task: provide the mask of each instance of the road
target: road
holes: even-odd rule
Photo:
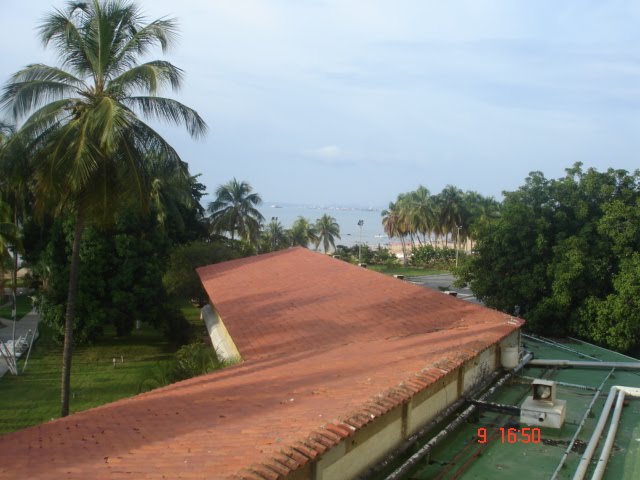
[[[429,288],[440,291],[447,290],[457,292],[457,298],[471,302],[481,304],[481,302],[476,299],[470,289],[454,287],[453,284],[455,280],[454,276],[450,274],[437,274],[439,275],[416,276],[406,277],[406,281]]]

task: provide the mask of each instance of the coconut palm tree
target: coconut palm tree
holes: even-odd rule
[[[134,201],[141,206],[148,207],[150,187],[146,161],[151,154],[161,155],[177,163],[181,160],[176,151],[141,118],[165,120],[176,125],[183,125],[192,136],[198,137],[206,133],[206,124],[195,111],[172,99],[157,95],[160,88],[178,89],[182,80],[182,71],[167,61],[156,60],[140,63],[153,47],[160,46],[165,52],[174,41],[177,31],[175,19],[162,18],[146,24],[138,6],[122,0],[90,0],[85,2],[69,1],[64,9],[57,9],[45,17],[38,30],[43,45],[54,47],[60,60],[60,65],[30,64],[13,75],[5,87],[0,102],[19,121],[26,119],[20,128],[21,135],[28,140],[34,167],[35,208],[39,212],[52,209],[54,214],[68,213],[75,217],[68,295],[65,317],[61,403],[61,416],[69,413],[69,393],[76,297],[80,259],[80,246],[85,226],[90,223],[112,221],[120,206]]]
[[[457,249],[458,235],[458,226],[462,227],[462,221],[465,216],[464,207],[463,192],[458,188],[448,184],[437,197],[439,206],[439,229],[444,236],[446,246],[448,246],[449,237],[453,237]]]
[[[326,254],[330,246],[335,249],[335,238],[340,239],[340,228],[334,217],[325,214],[317,220],[315,225],[316,241],[316,250],[321,243],[323,245],[324,253]]]
[[[388,208],[381,212],[383,229],[390,239],[396,237],[400,239],[403,255],[403,264],[406,266],[408,262],[406,239],[409,230],[406,216],[402,206],[403,199],[403,195],[401,194],[396,202],[390,202]]]
[[[219,233],[228,232],[233,240],[237,234],[243,241],[254,245],[258,238],[260,230],[260,225],[264,218],[257,208],[262,202],[260,195],[252,192],[252,186],[246,182],[239,182],[234,178],[227,183],[219,186],[216,191],[216,200],[208,205],[213,233]]]
[[[180,207],[191,208],[195,202],[192,196],[191,186],[193,177],[189,175],[188,165],[184,162],[175,162],[167,158],[154,155],[149,160],[149,174],[151,190],[151,203],[159,225],[163,228],[167,228],[167,223],[174,223],[180,231],[185,228]]]
[[[287,232],[277,217],[272,217],[270,222],[266,226],[262,235],[262,251],[268,252],[275,251],[288,247],[290,243]]]
[[[290,230],[292,244],[296,246],[301,246],[307,248],[310,243],[316,243],[317,237],[314,225],[311,224],[309,220],[301,216],[299,216],[294,222]]]

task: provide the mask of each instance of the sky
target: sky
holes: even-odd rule
[[[178,44],[164,56],[158,49],[152,57],[167,59],[185,71],[185,84],[179,93],[164,92],[198,111],[210,127],[205,140],[192,140],[184,130],[155,124],[211,192],[233,177],[249,182],[266,202],[371,206],[382,206],[421,184],[435,194],[448,184],[500,198],[502,191],[518,189],[530,171],[543,171],[548,178],[560,177],[577,160],[597,169],[618,168],[632,171],[640,167],[640,1],[562,0],[448,0],[385,1],[365,0],[146,0],[138,2],[150,20],[165,16],[178,18],[181,34]],[[46,13],[65,2],[50,0],[0,0],[0,83],[29,62],[56,63],[56,56],[39,43],[35,29]]]

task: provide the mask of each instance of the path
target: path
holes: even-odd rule
[[[34,333],[41,319],[40,315],[33,310],[20,320],[16,322],[15,329],[15,339],[27,334],[30,329]],[[5,326],[4,328],[0,328],[0,338],[4,342],[6,342],[13,339],[13,321],[1,317],[0,320]],[[9,370],[4,359],[0,355],[0,378]]]

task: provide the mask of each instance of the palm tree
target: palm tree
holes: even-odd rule
[[[413,228],[417,233],[422,234],[422,240],[426,244],[428,235],[429,243],[434,229],[435,219],[435,215],[432,197],[428,189],[421,185],[415,191],[410,193],[411,203],[411,211],[410,215]]]
[[[444,236],[446,245],[448,246],[449,237],[453,237],[457,249],[458,235],[457,236],[458,228],[462,226],[462,221],[465,215],[464,210],[463,192],[459,188],[449,185],[447,185],[438,196],[439,210],[439,229]]]
[[[257,241],[260,229],[260,225],[264,218],[257,208],[262,202],[260,195],[252,192],[252,188],[248,182],[239,182],[234,178],[227,183],[219,186],[216,192],[216,200],[209,204],[208,210],[211,215],[211,222],[212,228],[215,233],[229,232],[233,240],[236,234],[245,242],[253,244]]]
[[[309,243],[316,243],[317,237],[314,226],[306,218],[299,216],[294,222],[291,228],[291,236],[292,244],[296,246],[308,247]]]
[[[180,230],[184,229],[184,221],[182,217],[181,207],[191,208],[195,202],[192,196],[191,186],[193,177],[189,175],[188,165],[184,162],[175,162],[165,157],[154,156],[149,159],[149,174],[151,189],[151,201],[158,223],[162,228],[166,228],[167,223],[174,223]]]
[[[478,233],[481,226],[497,219],[500,215],[500,203],[492,197],[486,197],[476,192],[470,191],[464,194],[465,211],[467,214],[466,224],[468,224],[468,238],[473,248],[473,243]]]
[[[277,217],[272,217],[270,223],[266,225],[266,227],[263,233],[263,251],[276,251],[285,248],[290,244],[287,232]]]
[[[326,254],[330,246],[335,249],[335,238],[340,239],[340,228],[334,217],[325,214],[317,220],[315,225],[316,239],[316,250],[321,243],[324,249],[324,253]]]
[[[69,1],[64,10],[55,10],[45,17],[39,28],[39,36],[45,46],[53,45],[61,61],[59,66],[31,64],[14,74],[4,88],[0,104],[12,112],[17,121],[27,118],[20,129],[21,135],[28,139],[34,164],[35,209],[41,213],[53,206],[53,214],[67,212],[75,217],[69,284],[65,318],[61,404],[61,416],[69,413],[69,394],[76,298],[82,236],[87,223],[112,221],[120,206],[133,201],[147,208],[150,188],[146,161],[152,153],[179,163],[178,153],[141,118],[160,119],[185,126],[190,135],[197,137],[206,133],[206,124],[195,111],[172,99],[158,96],[158,90],[164,87],[179,88],[183,72],[167,61],[139,62],[156,45],[165,52],[177,35],[176,20],[163,18],[146,24],[138,6],[121,0],[90,0],[86,2]]]
[[[388,208],[381,212],[383,229],[390,239],[396,237],[400,239],[403,256],[403,263],[406,267],[408,260],[406,245],[406,237],[408,233],[408,222],[402,210],[402,201],[403,195],[399,195],[396,202],[390,202]]]

